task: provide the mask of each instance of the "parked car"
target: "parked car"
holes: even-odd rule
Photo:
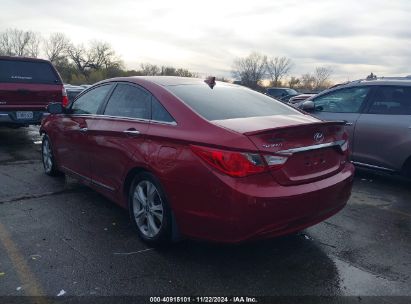
[[[17,127],[38,124],[40,124],[48,104],[53,102],[68,103],[67,97],[59,74],[49,61],[31,58],[0,56],[0,126]]]
[[[288,101],[288,103],[292,104],[296,104],[301,102],[302,101],[307,99],[316,95],[315,93],[303,93],[305,94],[300,94],[290,98]]]
[[[346,128],[351,138],[352,160],[356,165],[388,172],[399,173],[411,177],[411,83],[411,78],[385,78],[373,80],[362,80],[340,85],[314,96],[299,104],[299,107],[324,120],[345,120],[347,124]]]
[[[324,122],[264,95],[244,87],[226,83],[176,77],[148,77],[117,78],[102,81],[81,93],[66,110],[57,103],[49,106],[50,115],[43,121],[40,131],[43,135],[42,156],[45,172],[51,176],[61,172],[76,178],[130,211],[132,221],[141,239],[153,243],[167,242],[178,235],[221,242],[238,242],[293,233],[320,222],[342,209],[349,198],[353,179],[353,166],[348,160],[348,144],[343,122]]]
[[[284,102],[288,102],[289,99],[300,94],[296,90],[288,88],[274,87],[270,87],[272,88],[267,88],[266,91],[267,95],[268,95],[276,99]]]
[[[65,85],[64,86],[64,87],[66,91],[69,102],[72,102],[75,98],[78,95],[85,89],[83,86]]]

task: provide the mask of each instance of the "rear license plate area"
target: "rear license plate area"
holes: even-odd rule
[[[34,113],[31,111],[20,111],[16,112],[16,119],[19,120],[29,120],[34,118]]]

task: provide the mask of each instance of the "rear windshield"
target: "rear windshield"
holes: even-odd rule
[[[217,83],[213,90],[207,85],[185,85],[169,86],[166,88],[182,100],[200,115],[210,121],[217,120],[265,116],[295,114],[299,112],[277,101],[272,98],[262,94],[240,86],[236,86]]]
[[[16,61],[10,60],[0,60],[0,82],[27,83],[31,83],[60,84],[61,82],[58,76],[53,69],[49,63],[45,62]]]

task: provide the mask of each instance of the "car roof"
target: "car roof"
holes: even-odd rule
[[[411,78],[409,77],[384,77],[386,78],[381,78],[370,80],[358,80],[345,83],[331,87],[334,88],[348,87],[357,86],[364,86],[385,85],[391,85],[395,86],[399,85],[404,86],[411,86]]]
[[[49,63],[51,62],[48,60],[36,58],[30,57],[12,56],[0,56],[0,60],[20,61],[40,62],[44,62]]]
[[[362,79],[336,85],[317,94],[317,95],[309,97],[307,100],[311,100],[318,97],[331,92],[344,88],[356,87],[365,86],[411,86],[411,78],[407,76],[408,77],[389,77],[381,78],[370,80],[366,80]]]
[[[204,84],[204,79],[198,78],[183,77],[173,76],[133,76],[129,77],[121,78],[122,80],[127,79],[128,81],[139,80],[143,80],[157,84],[161,86],[187,85],[188,84],[192,85],[195,84]],[[117,80],[115,77],[114,79],[110,79],[113,80]]]
[[[163,87],[182,85],[207,85],[204,78],[195,78],[175,76],[132,76],[128,77],[118,77],[104,80],[98,83],[102,83],[114,81],[120,81],[133,82],[138,84],[151,83]],[[232,84],[226,82],[216,81],[217,86],[224,86],[243,87],[241,86]]]

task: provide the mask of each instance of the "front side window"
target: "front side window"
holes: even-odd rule
[[[97,114],[99,108],[104,101],[112,86],[110,83],[106,85],[102,85],[92,89],[79,97],[79,98],[75,100],[71,109],[73,114]]]
[[[401,115],[411,115],[411,87],[406,87],[388,86],[378,88],[377,92],[374,97],[369,109],[368,113],[372,114]]]
[[[150,119],[151,115],[151,94],[144,90],[135,86],[126,84],[118,84],[110,98],[107,104],[104,114],[106,115],[122,117],[144,119]]]
[[[320,96],[314,99],[315,107],[316,111],[328,112],[343,113],[359,113],[362,105],[367,97],[369,91],[369,87],[355,87],[351,88],[342,89],[338,90],[325,95]]]

